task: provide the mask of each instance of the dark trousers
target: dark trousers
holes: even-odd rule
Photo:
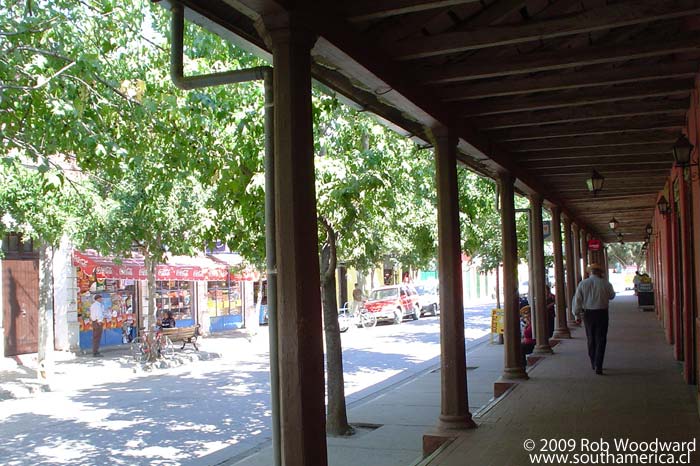
[[[606,345],[609,319],[607,309],[598,309],[594,310],[584,310],[584,322],[587,338],[589,358],[594,369],[602,369]]]
[[[93,354],[97,354],[99,351],[99,347],[103,329],[103,325],[102,322],[92,321],[92,328],[93,332],[92,339],[92,348]]]

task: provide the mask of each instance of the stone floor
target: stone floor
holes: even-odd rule
[[[564,341],[555,348],[555,354],[540,361],[529,372],[530,380],[518,385],[479,420],[479,428],[463,434],[421,464],[433,466],[471,465],[486,466],[515,466],[537,464],[583,464],[584,460],[592,460],[587,464],[613,464],[611,455],[633,452],[634,445],[616,445],[616,441],[629,440],[640,443],[638,448],[657,448],[644,442],[662,441],[671,442],[695,441],[700,435],[700,422],[696,405],[697,387],[683,383],[681,364],[674,360],[672,349],[664,340],[663,332],[654,312],[640,312],[635,296],[619,296],[612,304],[610,310],[610,327],[603,375],[597,375],[591,370],[586,353],[584,329],[577,329],[573,339]],[[700,452],[691,452],[697,445],[686,446],[675,444],[681,449],[673,458],[676,463],[700,465]],[[551,453],[568,453],[570,456],[537,460],[528,453],[541,453],[546,440],[563,439],[554,446]],[[659,464],[667,462],[668,458],[654,457],[626,457],[623,464]],[[605,458],[592,456],[605,453]]]

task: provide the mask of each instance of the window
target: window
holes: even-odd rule
[[[235,281],[231,282],[223,281],[210,281],[207,288],[208,300],[208,308],[210,317],[229,315],[242,315],[242,291],[241,282]]]
[[[192,282],[184,281],[156,281],[156,299],[157,319],[163,318],[165,311],[171,311],[173,316],[177,320],[193,319],[192,304],[192,295],[191,288]]]

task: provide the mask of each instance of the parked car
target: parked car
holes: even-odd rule
[[[376,316],[377,320],[389,320],[396,324],[401,323],[404,317],[411,316],[413,320],[419,319],[421,314],[421,310],[417,293],[414,287],[410,285],[402,284],[385,286],[372,290],[367,300],[364,304],[366,310]]]
[[[439,306],[439,288],[437,282],[433,283],[423,283],[415,285],[415,289],[418,295],[418,298],[421,309],[421,315],[426,315],[428,314],[433,316],[438,315],[440,311]]]

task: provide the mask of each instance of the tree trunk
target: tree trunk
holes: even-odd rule
[[[142,313],[141,316],[141,328],[147,331],[146,333],[141,335],[142,337],[146,339],[150,347],[153,347],[153,332],[149,331],[153,328],[156,323],[156,263],[154,259],[148,251],[145,251],[144,258],[144,263],[147,273],[148,305],[148,312],[147,316]],[[148,359],[150,361],[154,361],[158,356],[155,351],[150,351]]]
[[[46,357],[53,351],[54,334],[53,329],[53,276],[52,272],[53,262],[53,248],[42,242],[40,249],[39,268],[39,307],[38,312],[39,316],[38,329],[39,334],[38,343],[38,353],[37,378],[41,380],[47,380],[47,366],[49,362]]]
[[[321,249],[321,291],[324,325],[326,352],[328,404],[326,427],[327,434],[335,436],[353,435],[354,429],[348,424],[344,389],[344,379],[341,341],[338,318],[335,278],[335,270],[337,261],[335,243],[335,231],[325,219],[319,218],[326,230],[326,240]]]

